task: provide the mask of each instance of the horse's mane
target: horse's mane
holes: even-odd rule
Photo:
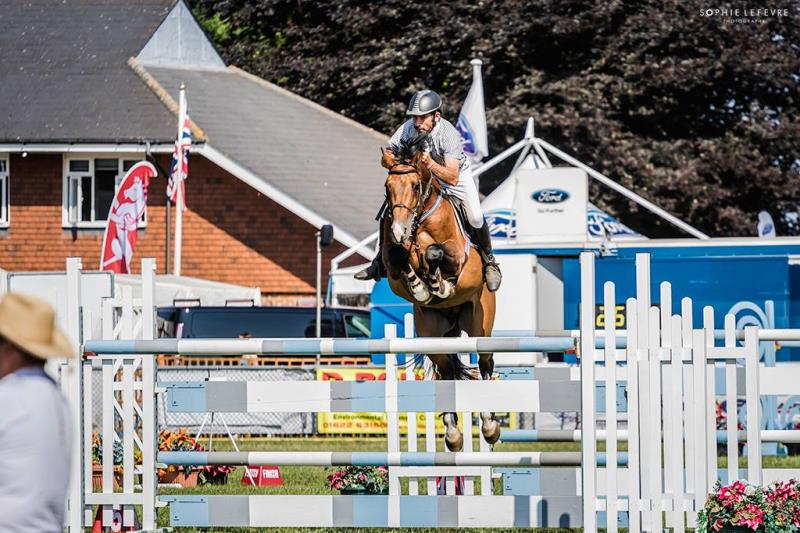
[[[427,132],[422,134],[419,134],[412,138],[405,140],[401,140],[399,149],[395,155],[397,163],[410,165],[418,168],[417,162],[428,136]]]

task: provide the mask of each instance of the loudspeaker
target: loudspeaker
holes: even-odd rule
[[[321,227],[320,232],[320,244],[323,248],[333,243],[334,229],[332,225],[326,224]]]

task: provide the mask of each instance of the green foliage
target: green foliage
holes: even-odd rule
[[[427,86],[443,93],[446,117],[455,120],[471,81],[470,58],[482,57],[491,153],[496,154],[521,137],[528,115],[536,119],[536,134],[712,235],[746,235],[755,233],[757,211],[765,209],[773,213],[779,234],[800,234],[781,214],[796,211],[800,188],[800,5],[792,2],[774,6],[790,10],[787,17],[767,17],[759,22],[736,23],[700,14],[709,4],[703,0],[634,1],[516,0],[493,2],[464,0],[436,3],[416,1],[347,2],[328,0],[189,0],[226,60],[389,135],[404,119],[404,109],[412,91]],[[645,234],[679,236],[677,231],[611,191],[591,185],[593,200]],[[506,175],[513,160],[483,177],[482,188],[486,194]]]
[[[212,17],[203,19],[202,22],[203,27],[209,35],[218,46],[221,46],[229,42],[231,35],[231,22],[222,19],[219,13],[215,13]],[[243,33],[243,29],[237,27],[236,34],[237,37]]]

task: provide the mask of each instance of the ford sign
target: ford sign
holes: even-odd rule
[[[560,203],[565,201],[571,196],[568,192],[558,189],[542,189],[532,193],[531,197],[535,202],[540,203],[552,204],[553,203]]]

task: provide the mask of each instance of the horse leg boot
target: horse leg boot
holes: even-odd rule
[[[500,423],[496,420],[494,412],[481,412],[480,415],[482,421],[481,430],[484,439],[488,444],[493,445],[499,440],[501,432]],[[494,363],[493,364],[492,353],[479,353],[479,366],[481,379],[486,380],[491,380],[492,376]]]
[[[484,220],[482,227],[474,231],[484,265],[484,277],[487,289],[491,292],[495,292],[499,288],[502,278],[499,267],[493,255],[490,233],[488,223]]]

